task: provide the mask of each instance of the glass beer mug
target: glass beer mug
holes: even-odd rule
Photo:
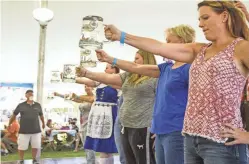
[[[96,67],[97,63],[97,58],[95,50],[98,49],[102,49],[103,47],[103,42],[109,42],[105,40],[104,31],[103,18],[99,16],[94,16],[90,15],[83,18],[83,25],[81,31],[81,37],[79,43],[79,47],[81,48],[80,57],[81,55],[80,62],[81,60],[80,65],[84,67]]]
[[[52,70],[54,71],[51,71],[51,77],[50,82],[52,83],[56,83],[60,82],[61,78],[60,75],[60,71],[56,70]]]
[[[63,74],[62,81],[65,82],[75,83],[76,81],[76,66],[78,65],[72,64],[66,64],[64,65]]]

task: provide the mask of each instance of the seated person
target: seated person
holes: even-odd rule
[[[20,126],[17,120],[15,119],[9,127],[7,127],[6,131],[7,129],[6,133],[2,139],[2,143],[5,145],[8,150],[8,151],[13,152],[13,148],[12,145],[17,145],[17,138],[20,127]]]
[[[51,134],[52,129],[53,130],[52,124],[52,120],[50,119],[48,119],[46,125],[44,129],[45,133],[45,134],[48,138]]]
[[[78,127],[77,124],[77,119],[75,117],[71,123],[72,129],[72,130],[76,130],[77,134],[79,129]]]
[[[0,142],[1,144],[1,156],[4,156],[9,154],[9,152],[4,143]]]
[[[55,143],[54,145],[53,137],[51,135],[52,130],[55,130],[55,128],[53,128],[52,124],[52,120],[50,119],[48,119],[44,130],[45,134],[45,138],[47,138],[52,146],[53,149],[57,148],[56,147]]]

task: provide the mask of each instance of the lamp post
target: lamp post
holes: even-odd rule
[[[35,20],[39,22],[40,27],[39,46],[39,51],[38,66],[37,85],[37,98],[36,96],[37,102],[39,102],[42,106],[43,102],[43,91],[44,73],[44,69],[45,53],[46,35],[47,24],[52,20],[54,16],[53,11],[52,11],[47,8],[48,5],[48,1],[46,0],[41,0],[40,3],[40,7],[34,10],[33,12],[33,16]],[[39,159],[40,158],[41,150],[42,149],[38,149],[37,154],[37,159]]]
[[[38,68],[37,87],[37,103],[38,101],[41,105],[43,102],[43,88],[44,74],[44,70],[45,52],[46,34],[47,24],[52,20],[54,15],[52,11],[47,8],[47,1],[45,0],[40,2],[40,8],[35,9],[33,12],[33,16],[35,20],[37,20],[40,25],[40,29],[39,46],[39,51]]]

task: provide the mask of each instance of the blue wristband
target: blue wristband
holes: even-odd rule
[[[112,67],[115,67],[117,63],[117,59],[115,57],[112,63]]]
[[[121,35],[120,42],[122,44],[126,43],[125,42],[126,33],[125,32],[121,32]]]

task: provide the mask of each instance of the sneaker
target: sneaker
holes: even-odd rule
[[[35,159],[34,158],[32,163],[35,164],[39,164],[39,162]]]
[[[24,160],[21,160],[17,163],[20,164],[24,164]]]

